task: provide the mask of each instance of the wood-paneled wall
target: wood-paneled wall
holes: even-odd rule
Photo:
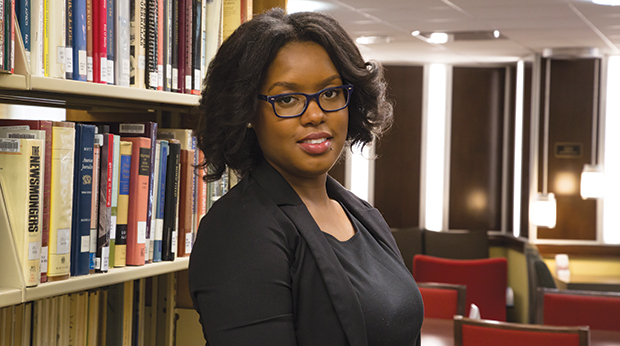
[[[389,84],[388,93],[390,98],[394,103],[394,125],[384,137],[376,148],[375,177],[375,205],[381,212],[389,225],[395,228],[399,228],[419,226],[420,192],[421,132],[423,81],[423,68],[419,66],[386,66],[386,78]]]

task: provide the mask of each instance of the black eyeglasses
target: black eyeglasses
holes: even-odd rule
[[[281,118],[290,118],[302,115],[307,109],[309,102],[314,99],[323,112],[333,112],[341,110],[347,107],[349,103],[350,97],[353,91],[353,85],[342,85],[323,89],[314,94],[296,93],[286,93],[270,96],[258,94],[258,99],[268,102],[272,104],[275,115]]]

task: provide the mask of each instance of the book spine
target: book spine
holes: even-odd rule
[[[203,16],[202,9],[203,11],[202,0],[193,0],[193,31],[192,44],[193,53],[192,64],[193,72],[192,76],[191,93],[195,95],[200,95],[201,83],[201,65],[203,60],[202,39],[202,20]]]
[[[161,159],[160,155],[161,153],[161,140],[156,140],[154,155],[155,160],[153,170],[153,191],[151,207],[151,229],[149,233],[149,238],[147,239],[148,247],[147,245],[148,251],[146,251],[146,263],[152,263],[153,261],[154,248],[156,221],[157,195],[157,190],[159,178],[159,163]]]
[[[186,72],[186,59],[187,49],[185,48],[187,35],[187,18],[186,13],[187,7],[187,3],[192,1],[190,0],[178,0],[178,13],[177,17],[178,23],[178,41],[177,45],[178,63],[177,61],[178,69],[178,93],[185,93],[186,89],[185,86],[186,78],[185,80]]]
[[[197,207],[197,215],[195,227],[196,233],[199,228],[200,222],[203,216],[206,215],[207,209],[207,184],[204,179],[206,174],[206,170],[202,168],[198,170],[198,174],[196,179],[197,183],[197,195],[196,199]],[[199,156],[198,162],[200,163],[204,161],[204,155],[201,150],[198,150]]]
[[[148,209],[149,171],[149,167],[151,159],[151,141],[149,138],[139,137],[129,138],[123,137],[122,140],[132,141],[133,145],[132,155],[131,178],[129,201],[127,239],[127,265],[145,265],[145,247]]]
[[[93,2],[96,0],[86,0],[86,42],[87,64],[87,81],[93,82],[93,20]]]
[[[37,286],[40,282],[40,261],[41,241],[42,211],[43,204],[42,183],[42,177],[44,161],[43,153],[44,153],[43,140],[20,140],[23,142],[31,143],[27,153],[29,157],[28,182],[28,213],[25,220],[28,226],[27,231],[27,239],[24,259],[27,266],[24,276],[26,286]]]
[[[187,256],[191,253],[192,237],[192,205],[194,197],[193,196],[193,175],[194,150],[183,150],[182,148],[180,158],[180,174],[179,193],[178,242],[177,257],[183,257]]]
[[[73,169],[75,130],[73,127],[69,127],[53,126],[52,156],[50,221],[48,267],[48,280],[59,280],[68,278],[70,274],[70,251],[71,247],[70,240],[72,209]]]
[[[6,33],[5,35],[6,27],[5,22],[6,18],[5,9],[5,5],[4,1],[0,1],[0,17],[3,22],[0,26],[0,70],[7,72],[7,70],[5,62],[6,58],[5,44],[6,38]]]
[[[65,20],[66,18],[65,56],[65,60],[66,64],[65,69],[65,78],[70,80],[74,79],[73,53],[74,39],[74,0],[66,0]]]
[[[179,0],[170,0],[172,12],[171,25],[172,28],[171,33],[172,34],[170,51],[171,51],[172,78],[172,92],[179,92]]]
[[[83,81],[87,81],[87,54],[86,47],[87,43],[86,22],[86,0],[73,0],[73,76],[75,80]]]
[[[116,228],[118,212],[118,193],[120,162],[120,135],[114,135],[113,162],[112,192],[111,209],[110,236],[110,252],[109,256],[110,260],[109,266],[110,268],[114,267],[116,236]]]
[[[72,231],[71,276],[77,276],[89,274],[90,240],[90,230],[92,199],[93,158],[95,127],[92,125],[76,124],[76,142],[75,151],[74,184],[73,199]]]
[[[93,82],[96,83],[107,84],[107,12],[106,8],[107,4],[107,0],[93,0],[92,7],[93,5]]]
[[[183,92],[190,94],[192,90],[193,85],[192,81],[193,69],[193,39],[193,0],[185,0],[185,6],[186,4],[185,13],[185,39],[184,43],[185,49],[185,81],[184,86],[185,88]]]
[[[41,246],[41,283],[47,282],[48,254],[48,246],[50,225],[51,209],[51,187],[53,143],[53,133],[51,121],[39,121],[39,125],[38,129],[44,130],[46,134],[45,141],[45,146],[47,149],[45,153],[44,184],[43,197],[43,210]]]
[[[99,186],[99,211],[97,241],[96,257],[95,268],[96,272],[107,272],[109,268],[109,257],[110,235],[112,189],[113,169],[114,143],[114,135],[110,134],[103,134],[103,144],[101,148],[101,158]]]
[[[115,74],[114,70],[115,62],[115,53],[116,51],[115,46],[116,42],[115,37],[115,21],[116,23],[115,14],[115,0],[106,0],[106,6],[107,16],[106,20],[107,24],[106,26],[107,30],[106,38],[107,42],[107,70],[106,75],[108,84],[113,85],[115,84]]]
[[[208,62],[206,58],[207,46],[207,27],[208,29],[207,22],[207,0],[202,0],[201,3],[202,16],[201,21],[201,57],[200,70],[201,68],[200,87],[197,89],[202,90],[202,81],[206,75],[207,64]]]
[[[31,43],[30,66],[30,73],[35,76],[39,76],[43,75],[43,33],[44,11],[43,7],[44,5],[44,0],[31,0],[31,24],[30,35]]]
[[[117,220],[116,232],[115,259],[115,267],[124,267],[126,264],[126,257],[128,217],[130,181],[132,160],[133,142],[121,141],[120,144],[120,158],[119,181],[119,188]]]
[[[17,0],[15,4],[16,6],[17,17],[20,30],[27,60],[28,63],[30,63],[31,44],[30,36],[31,24],[31,0]]]
[[[157,0],[157,8],[158,12],[157,17],[157,65],[158,81],[157,90],[164,91],[164,67],[163,63],[164,59],[164,32],[164,0]]]
[[[46,76],[62,79],[66,78],[65,67],[66,60],[65,53],[66,29],[66,6],[64,0],[47,0],[49,15],[45,17],[48,19],[48,24],[46,27],[46,31],[48,34],[48,50],[45,52],[48,54],[47,65],[48,69],[47,70]]]
[[[158,184],[155,191],[157,195],[156,204],[155,238],[154,242],[153,261],[158,262],[162,260],[162,244],[165,196],[166,178],[168,154],[168,142],[162,139],[161,143],[159,169],[159,173]]]
[[[206,42],[206,64],[207,66],[215,55],[220,44],[221,44],[222,30],[221,31],[222,23],[222,18],[221,14],[222,10],[222,0],[215,0],[206,4],[206,27],[207,25],[206,34],[207,37]]]
[[[93,155],[93,171],[91,203],[91,214],[89,252],[89,273],[94,273],[95,270],[97,239],[98,215],[99,211],[99,181],[100,175],[101,153],[101,147],[103,143],[103,134],[95,134],[95,141]]]
[[[147,0],[147,14],[146,19],[147,23],[146,32],[146,61],[147,59],[146,84],[148,89],[157,90],[158,85],[157,66],[157,35],[158,37],[157,28],[157,14],[158,16],[157,0]]]
[[[129,1],[123,0],[116,0],[115,6],[116,14],[116,26],[115,30],[116,38],[116,60],[115,64],[116,78],[116,84],[127,87],[130,87],[130,50],[129,46],[130,38],[130,26],[129,22],[130,14],[130,6]]]
[[[15,20],[16,16],[15,7],[15,0],[9,0],[11,5],[11,10],[10,17],[8,22],[10,26],[10,52],[9,56],[10,62],[10,73],[14,73],[15,59]]]
[[[169,141],[169,153],[167,165],[165,202],[162,244],[162,260],[171,261],[175,260],[177,245],[176,241],[178,237],[177,233],[178,227],[177,219],[179,192],[180,158],[180,142]]]
[[[223,21],[222,25],[223,29],[223,40],[227,39],[241,24],[241,0],[223,0]]]
[[[130,85],[139,88],[145,88],[145,71],[146,37],[146,0],[131,0],[130,29],[130,51],[132,66],[131,64]]]
[[[173,0],[164,0],[164,27],[163,31],[164,49],[164,59],[163,63],[164,67],[164,91],[171,91],[172,89],[173,72],[172,69],[172,38],[173,32],[172,28],[173,10]]]

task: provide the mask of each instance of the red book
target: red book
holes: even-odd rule
[[[50,217],[51,165],[52,133],[52,121],[42,120],[24,120],[2,119],[0,121],[0,127],[18,127],[27,126],[29,130],[44,130],[46,135],[45,140],[45,148],[46,146],[45,157],[43,199],[42,239],[41,250],[41,283],[47,282],[47,260],[48,252],[47,250],[49,237]]]
[[[197,192],[196,196],[197,210],[196,215],[197,213],[196,221],[195,230],[198,230],[202,217],[206,214],[207,210],[207,198],[208,194],[207,189],[207,184],[204,180],[206,173],[206,169],[198,169],[196,180],[197,184],[196,190]],[[202,151],[198,149],[199,153],[199,163],[204,161],[204,155]]]
[[[145,265],[145,252],[146,230],[148,204],[149,198],[148,194],[149,186],[149,171],[151,147],[151,139],[143,137],[122,137],[120,141],[125,141],[132,142],[132,159],[130,173],[129,205],[128,210],[126,265]]]
[[[184,257],[190,255],[193,242],[192,223],[193,217],[192,203],[194,198],[193,193],[193,184],[194,172],[193,168],[194,158],[194,150],[188,150],[182,149],[180,157],[180,178],[179,197],[178,230],[177,257]]]
[[[93,82],[98,83],[107,84],[107,0],[92,0],[93,14],[93,26],[92,30],[93,38]]]
[[[87,37],[86,35],[87,49],[87,81],[93,82],[93,18],[93,4],[95,0],[86,0],[86,29]]]

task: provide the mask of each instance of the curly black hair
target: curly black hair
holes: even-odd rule
[[[208,67],[207,75],[203,83],[202,97],[194,115],[198,117],[195,132],[199,149],[204,153],[204,161],[199,164],[199,168],[208,168],[207,181],[214,181],[220,179],[227,166],[240,177],[245,176],[263,158],[254,130],[248,129],[247,123],[251,122],[257,113],[258,105],[257,95],[270,65],[281,47],[291,42],[315,42],[326,50],[342,79],[355,87],[349,105],[348,144],[364,146],[377,138],[392,124],[392,105],[386,98],[386,84],[381,65],[376,61],[365,62],[354,42],[336,20],[324,14],[309,12],[286,14],[284,10],[276,8],[256,16],[251,20],[239,26],[233,34],[224,41]]]

